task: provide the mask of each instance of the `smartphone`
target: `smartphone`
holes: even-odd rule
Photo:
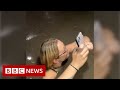
[[[84,39],[82,33],[83,32],[79,32],[79,33],[76,38],[75,40],[78,46],[78,47],[82,44],[84,43]]]

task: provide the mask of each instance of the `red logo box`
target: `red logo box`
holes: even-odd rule
[[[45,65],[3,65],[2,68],[2,75],[5,76],[45,76],[46,69]]]

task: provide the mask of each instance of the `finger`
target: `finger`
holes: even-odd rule
[[[87,56],[84,60],[84,63],[87,61],[88,57]]]
[[[93,48],[93,44],[90,42],[86,44],[88,48],[88,49],[92,50]]]
[[[83,56],[83,58],[86,58],[89,53],[89,49]]]
[[[88,50],[87,46],[86,48],[85,46],[84,48],[80,54],[82,55],[86,53]]]
[[[87,60],[89,58],[87,57],[84,59]]]
[[[77,53],[77,49],[79,48],[76,48],[74,49],[72,54],[76,54]]]
[[[74,54],[77,50],[77,48],[74,48],[73,52]]]

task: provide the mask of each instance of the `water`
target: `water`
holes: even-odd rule
[[[54,38],[60,39],[62,41],[66,44],[72,43],[75,39],[79,32],[82,32],[82,34],[88,36],[93,42],[93,31],[94,33],[93,26],[93,13],[91,12],[79,12],[72,11],[74,12],[68,11],[69,12],[59,11],[54,12],[48,11],[44,12],[40,11],[42,12],[27,12],[27,21],[28,21],[27,25],[29,28],[29,33],[35,33],[33,34],[38,36],[31,39],[32,40],[27,41],[27,52],[28,56],[30,53],[35,61],[39,55],[39,47],[42,42],[47,38],[53,37]],[[84,78],[93,78],[93,57],[92,53],[90,53],[89,58],[86,65],[75,75],[75,78],[79,78],[77,79]],[[64,70],[68,65],[69,65],[70,59],[64,68],[61,72],[60,75]],[[27,64],[33,63],[29,60],[27,60]],[[71,60],[71,57],[70,58]]]

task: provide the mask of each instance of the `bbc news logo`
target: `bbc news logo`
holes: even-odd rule
[[[2,68],[2,75],[5,76],[45,76],[45,73],[46,69],[45,65],[3,65]]]

